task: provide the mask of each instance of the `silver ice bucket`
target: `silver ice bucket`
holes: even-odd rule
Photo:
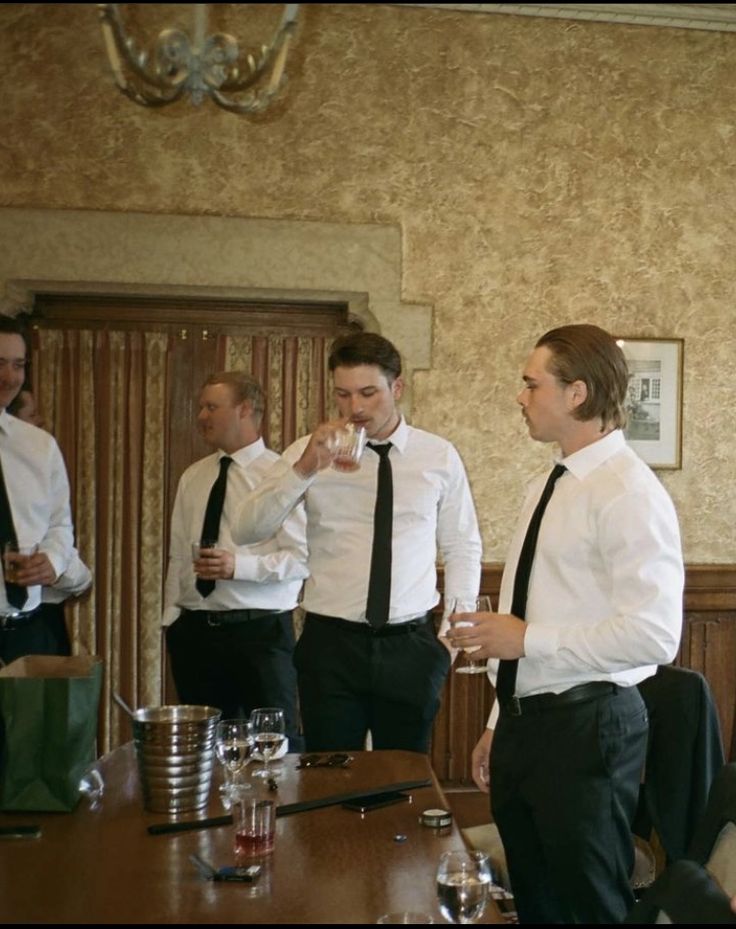
[[[174,706],[147,707],[136,710],[133,715],[133,733],[145,809],[152,812],[169,813],[199,810],[207,805],[215,760],[214,747],[216,725],[221,715],[221,710],[208,706],[178,705]]]

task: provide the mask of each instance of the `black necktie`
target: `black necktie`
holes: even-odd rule
[[[372,627],[379,628],[387,623],[389,616],[391,583],[393,508],[393,492],[392,471],[389,455],[391,443],[376,445],[368,443],[368,447],[379,455],[376,502],[374,512],[374,530],[366,612],[367,619]]]
[[[219,462],[220,470],[218,476],[212,486],[207,503],[201,537],[201,545],[209,547],[215,543],[219,535],[219,530],[226,490],[228,469],[233,459],[224,455]],[[203,597],[207,597],[215,588],[215,580],[197,578],[195,584],[198,591]]]
[[[5,551],[6,544],[10,542],[17,544],[17,538],[13,521],[11,508],[7,493],[2,466],[0,461],[0,554]],[[27,587],[6,581],[5,585],[7,602],[13,607],[21,611],[27,600]]]
[[[557,464],[551,472],[530,520],[521,550],[515,573],[511,614],[521,619],[525,618],[529,581],[539,532],[543,516],[554,489],[556,481],[566,470],[564,465]],[[509,702],[514,696],[518,666],[518,659],[512,660],[500,660],[496,686],[496,694],[501,706],[509,710]],[[510,711],[514,713],[513,706]]]

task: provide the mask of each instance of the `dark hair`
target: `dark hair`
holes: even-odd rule
[[[25,344],[27,357],[30,353],[30,349],[28,332],[26,324],[18,318],[10,316],[0,313],[0,334],[15,334],[21,336]]]
[[[400,354],[392,343],[377,333],[361,332],[340,337],[334,341],[328,360],[328,365],[330,372],[334,372],[337,367],[346,367],[350,368],[362,365],[374,365],[379,367],[390,383],[401,375],[402,367]]]
[[[1,313],[0,314],[0,332],[7,333],[19,334],[25,337],[26,333],[26,327],[22,321],[16,317]]]
[[[250,402],[255,423],[260,423],[265,409],[265,395],[260,383],[255,377],[241,370],[220,372],[210,375],[204,382],[203,387],[220,384],[228,385],[231,389],[235,403]]]
[[[597,326],[586,324],[577,324],[560,327],[549,331],[538,340],[536,347],[547,347],[551,353],[549,368],[558,380],[565,384],[570,384],[577,380],[584,382],[587,388],[587,398],[574,412],[574,417],[582,421],[588,421],[600,417],[604,429],[609,427],[622,428],[626,422],[625,406],[629,376],[628,366],[622,350],[611,334]]]

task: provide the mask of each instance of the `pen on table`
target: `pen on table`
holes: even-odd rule
[[[234,821],[231,814],[221,816],[202,819],[176,822],[167,822],[152,824],[147,827],[148,834],[155,835],[182,832],[225,825],[232,825]]]

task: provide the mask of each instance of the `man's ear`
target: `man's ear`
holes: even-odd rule
[[[402,377],[398,376],[393,382],[391,386],[392,395],[397,402],[400,400],[403,393],[404,387],[404,382]]]
[[[570,406],[571,411],[577,409],[587,400],[588,394],[588,389],[586,383],[581,380],[577,380],[568,385],[567,389]]]

